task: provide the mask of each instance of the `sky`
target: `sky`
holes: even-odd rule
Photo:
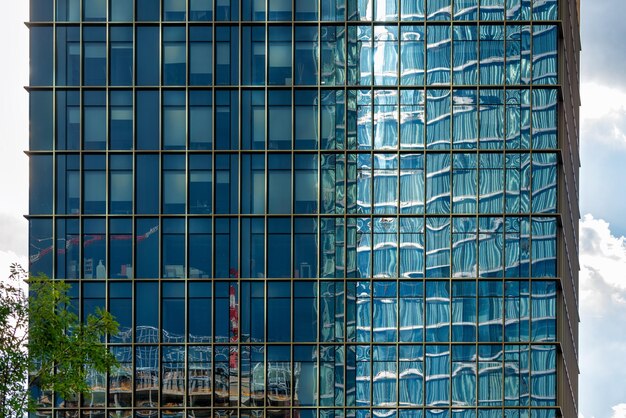
[[[579,359],[581,368],[579,402],[580,418],[626,418],[626,346],[626,216],[621,216],[626,208],[625,164],[626,160],[626,50],[623,43],[626,38],[626,0],[581,0],[582,52],[581,59],[581,161],[580,202],[582,217],[580,225],[580,310],[581,314]],[[28,20],[28,0],[4,2],[0,20],[0,93],[0,191],[0,277],[8,275],[8,265],[15,261],[27,265],[27,223],[23,217],[28,210],[28,162],[24,152],[28,146],[28,98],[23,86],[28,85],[28,32],[23,22]]]

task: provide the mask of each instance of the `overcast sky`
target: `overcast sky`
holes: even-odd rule
[[[582,27],[583,45],[581,83],[583,106],[581,110],[581,210],[585,217],[581,220],[580,245],[582,270],[580,287],[581,318],[580,361],[582,373],[580,377],[580,413],[585,418],[626,418],[626,306],[626,216],[622,215],[626,207],[625,165],[626,159],[626,49],[623,44],[626,37],[626,0],[582,0]],[[5,1],[0,18],[0,54],[2,61],[0,73],[0,172],[0,265],[0,276],[5,275],[11,262],[27,263],[27,225],[22,215],[27,213],[28,177],[27,159],[23,152],[28,146],[28,118],[27,95],[23,87],[28,84],[28,34],[23,22],[27,20],[28,0]]]

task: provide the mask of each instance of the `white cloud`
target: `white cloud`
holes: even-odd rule
[[[580,386],[580,412],[586,416],[622,418],[626,418],[626,387],[622,385],[607,385],[606,382],[617,382],[626,381],[626,364],[606,359],[618,359],[626,357],[626,335],[623,331],[623,325],[626,321],[626,237],[614,235],[608,222],[588,214],[580,223],[580,260],[581,264],[580,281],[581,326],[580,331],[580,363],[581,367]],[[611,409],[610,405],[618,405]]]
[[[626,92],[620,90],[617,86],[600,84],[596,82],[590,82],[581,84],[581,98],[582,104],[580,116],[581,118],[581,139],[604,143],[616,146],[626,147]]]
[[[614,414],[610,417],[612,418],[626,418],[626,403],[622,403],[617,405],[612,408]]]

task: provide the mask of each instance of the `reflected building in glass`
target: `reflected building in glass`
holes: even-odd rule
[[[107,342],[121,365],[107,375],[91,374],[92,395],[67,400],[34,388],[41,417],[93,417],[546,418],[577,417],[578,348],[578,11],[574,0],[30,0],[30,270],[70,282],[75,310],[83,317],[103,306],[119,320],[121,333]]]

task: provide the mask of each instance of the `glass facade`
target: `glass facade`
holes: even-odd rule
[[[121,365],[106,376],[90,373],[93,395],[66,400],[35,389],[40,417],[205,417],[554,418],[565,415],[576,402],[577,363],[568,364],[569,346],[575,351],[577,314],[564,279],[576,281],[576,251],[567,238],[574,230],[563,213],[577,213],[577,193],[568,187],[569,151],[577,137],[568,131],[568,79],[563,23],[570,1],[557,0],[31,0],[30,149],[30,269],[71,283],[75,308],[83,317],[98,307],[105,307],[119,320],[121,333],[107,341]]]

